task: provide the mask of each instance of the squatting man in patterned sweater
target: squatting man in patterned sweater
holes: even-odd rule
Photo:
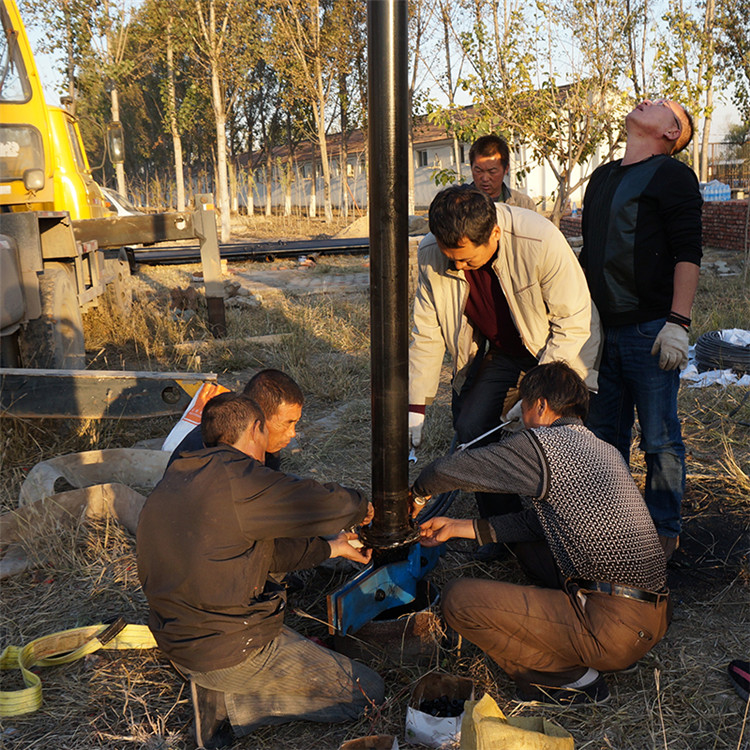
[[[349,544],[355,535],[339,531],[370,519],[372,506],[359,492],[335,484],[297,478],[263,465],[268,438],[264,415],[256,402],[242,394],[222,393],[210,400],[202,412],[201,431],[206,447],[181,453],[149,496],[140,515],[137,533],[138,574],[150,607],[149,626],[162,652],[190,680],[199,746],[210,748],[229,745],[232,733],[242,737],[260,726],[300,719],[331,723],[358,718],[369,704],[383,701],[384,682],[372,669],[311,642],[283,624],[286,599],[282,576],[289,571],[316,566],[326,559],[338,556],[365,564],[372,555]]]
[[[423,546],[434,546],[455,537],[511,544],[535,587],[490,580],[457,579],[444,588],[441,601],[445,620],[455,631],[484,650],[517,684],[517,699],[523,702],[564,703],[601,702],[610,695],[601,671],[621,671],[641,658],[662,639],[667,629],[669,597],[666,587],[666,561],[652,519],[618,449],[596,438],[584,425],[590,394],[580,377],[563,361],[532,368],[521,382],[522,416],[526,429],[498,443],[453,454],[437,460],[421,472],[412,489],[416,509],[430,495],[458,488],[471,491],[518,492],[525,499],[522,512],[476,520],[436,517],[420,525]]]

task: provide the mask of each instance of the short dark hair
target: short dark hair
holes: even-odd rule
[[[259,405],[252,399],[245,395],[232,392],[223,392],[209,400],[204,406],[201,417],[201,433],[204,444],[208,447],[213,447],[221,443],[232,445],[236,443],[250,423],[260,422],[261,430],[265,425],[265,417]]]
[[[470,165],[472,166],[477,156],[490,156],[499,155],[501,158],[501,163],[506,169],[509,165],[510,161],[510,154],[508,145],[505,139],[495,134],[490,134],[478,138],[472,145],[469,152]]]
[[[539,399],[545,399],[550,409],[561,416],[566,417],[577,417],[581,419],[587,419],[589,404],[589,392],[583,380],[566,362],[556,361],[550,363],[539,365],[529,370],[521,381],[519,391],[522,399],[531,405],[536,404]]]
[[[457,248],[462,240],[466,238],[476,245],[484,244],[488,241],[493,229],[497,224],[497,210],[491,198],[483,192],[469,184],[448,187],[436,195],[429,208],[429,227],[439,244],[446,248]]]
[[[290,376],[277,369],[264,369],[253,376],[244,388],[243,393],[255,401],[263,411],[266,418],[271,418],[276,414],[282,403],[304,406],[304,396],[300,387]]]

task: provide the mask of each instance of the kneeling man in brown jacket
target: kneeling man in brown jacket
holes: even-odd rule
[[[150,607],[149,626],[161,650],[191,682],[199,746],[220,747],[230,742],[232,733],[242,737],[260,726],[300,719],[332,723],[358,718],[369,703],[383,700],[383,680],[365,666],[319,646],[283,625],[286,594],[281,579],[287,572],[315,566],[329,558],[338,556],[364,563],[370,558],[348,542],[356,535],[340,531],[366,520],[370,510],[368,500],[355,490],[288,475],[264,466],[267,434],[263,413],[255,402],[242,394],[226,393],[209,400],[202,414],[201,429],[205,448],[184,452],[169,468],[144,505],[137,530],[138,573]]]

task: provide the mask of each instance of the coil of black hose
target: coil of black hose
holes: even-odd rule
[[[731,369],[738,374],[750,373],[750,346],[740,346],[726,342],[722,340],[720,331],[710,331],[701,335],[698,339],[695,346],[695,355],[696,365],[699,372],[718,369]]]

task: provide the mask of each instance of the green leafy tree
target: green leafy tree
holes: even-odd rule
[[[621,44],[629,18],[623,0],[574,0],[570,3],[538,1],[533,13],[521,2],[488,3],[484,0],[471,0],[474,16],[473,29],[464,35],[464,45],[474,72],[463,79],[464,87],[475,94],[475,116],[466,118],[461,128],[465,140],[490,132],[502,133],[510,144],[525,145],[534,162],[547,165],[555,176],[557,184],[550,219],[557,224],[565,209],[570,195],[589,177],[586,173],[576,176],[577,168],[587,163],[597,149],[603,149],[605,159],[609,159],[622,140],[622,117],[626,98],[620,83],[627,70],[627,48]]]
[[[719,30],[716,49],[720,71],[727,81],[734,84],[733,102],[737,107],[744,124],[750,125],[750,0],[717,0],[717,26]]]
[[[92,17],[94,10],[91,0],[23,0],[18,5],[27,25],[42,32],[40,51],[54,55],[59,55],[61,59],[57,69],[64,75],[64,90],[69,100],[69,110],[75,114],[78,97],[76,81],[83,60],[91,54]]]
[[[708,143],[714,106],[713,100],[716,81],[726,77],[726,67],[717,66],[717,43],[722,27],[717,18],[717,8],[715,0],[704,0],[696,6],[687,5],[685,0],[673,0],[663,18],[666,23],[667,33],[657,44],[656,63],[661,76],[661,92],[678,101],[690,112],[697,123],[702,119],[699,136],[693,138],[691,152],[692,165],[701,180],[708,180]]]

